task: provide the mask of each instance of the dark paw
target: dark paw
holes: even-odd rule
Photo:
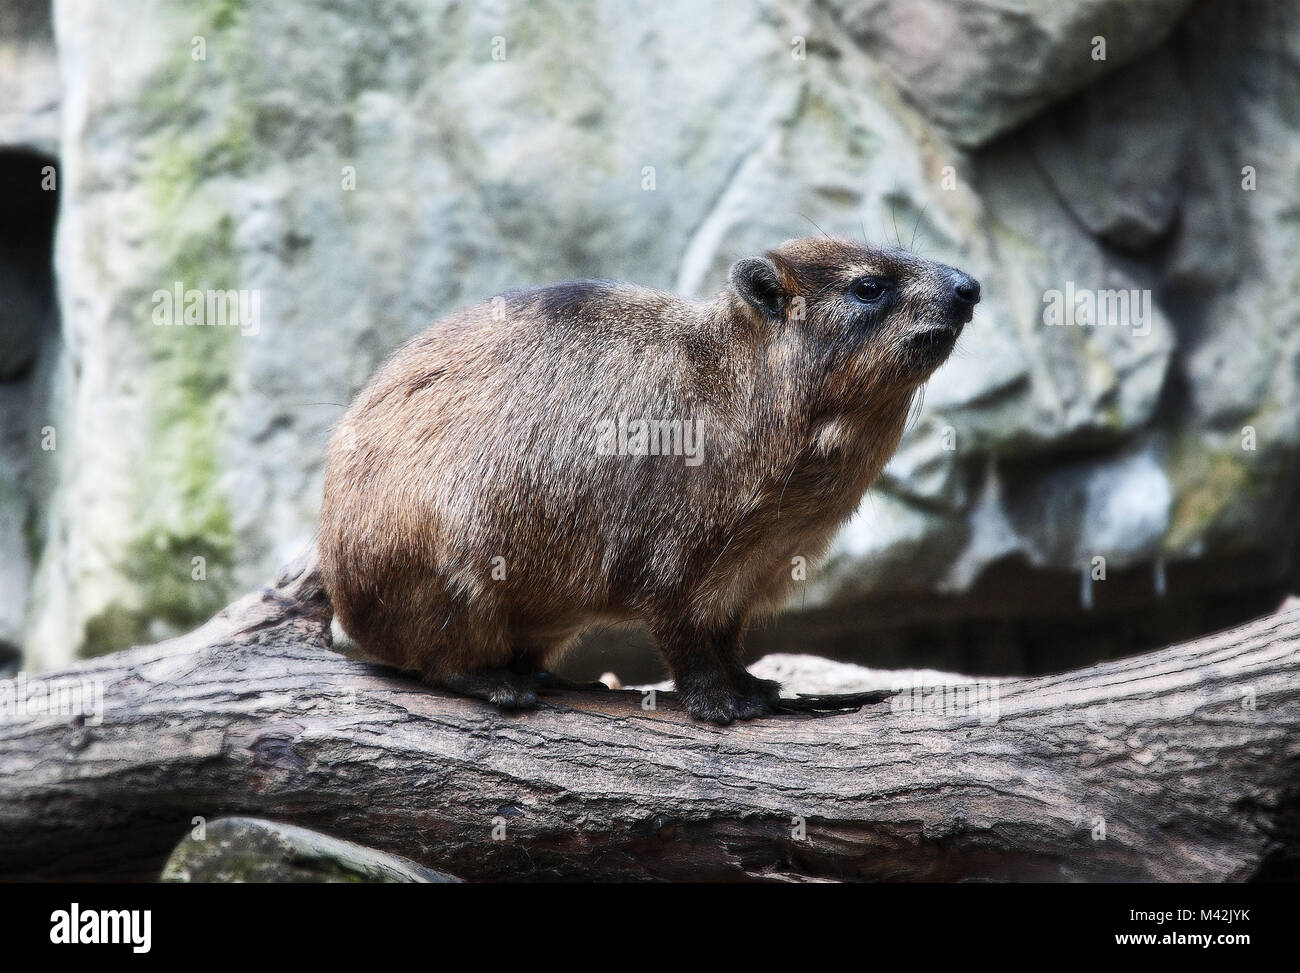
[[[765,703],[770,707],[775,706],[780,700],[781,684],[774,680],[762,679],[754,676],[745,670],[741,669],[733,675],[733,682],[737,691],[748,697]]]
[[[737,698],[735,705],[738,718],[746,720],[772,715],[775,711],[772,703],[763,696],[753,695],[745,695]]]
[[[486,701],[504,710],[531,709],[538,707],[538,699],[531,677],[526,674],[518,674],[505,669],[483,669],[445,677],[437,681],[439,685],[454,692]]]
[[[504,710],[529,709],[535,709],[538,705],[538,698],[534,689],[530,686],[518,686],[510,685],[496,688],[490,692],[487,701]]]
[[[736,704],[738,697],[729,691],[683,693],[683,703],[688,713],[697,720],[724,726],[733,723],[738,717]]]
[[[775,708],[768,695],[780,689],[778,685],[766,680],[754,680],[758,685],[740,691],[733,687],[708,691],[687,692],[683,694],[683,701],[688,713],[697,719],[720,725],[727,725],[737,720],[748,720],[774,714]]]
[[[737,717],[741,719],[752,719],[773,714],[777,711],[780,695],[780,684],[772,680],[759,679],[742,668],[734,670],[730,675],[731,685],[736,694],[735,705]]]

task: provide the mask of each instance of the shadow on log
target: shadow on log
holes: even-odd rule
[[[185,637],[108,656],[39,678],[46,687],[87,679],[103,687],[103,721],[41,714],[0,722],[0,879],[157,879],[170,850],[202,819],[245,814],[311,828],[472,880],[573,879],[616,880],[1230,880],[1295,878],[1300,849],[1300,603],[1217,636],[1065,674],[998,681],[995,711],[908,709],[894,699],[836,715],[793,714],[722,728],[692,722],[668,692],[648,711],[635,691],[547,695],[538,711],[508,716],[477,702],[440,694],[387,667],[348,659],[330,651],[330,608],[312,564],[305,560]]]

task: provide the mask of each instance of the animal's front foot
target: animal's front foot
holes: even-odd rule
[[[694,718],[719,725],[727,725],[737,720],[748,720],[774,714],[780,687],[778,683],[753,677],[742,670],[743,678],[735,676],[723,684],[686,688],[682,690],[682,699],[688,713]]]
[[[507,669],[484,668],[437,679],[437,684],[455,693],[484,700],[504,710],[533,709],[539,704],[531,675],[516,673]]]
[[[717,690],[710,692],[688,692],[683,694],[682,700],[686,710],[695,719],[721,726],[729,725],[738,718],[736,702],[740,697],[726,690]]]
[[[742,668],[733,674],[732,681],[735,688],[753,706],[762,710],[755,715],[768,715],[775,712],[780,700],[781,685],[778,681],[759,678]]]

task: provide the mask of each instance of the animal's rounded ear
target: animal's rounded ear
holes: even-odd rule
[[[738,261],[732,266],[729,276],[730,283],[749,304],[761,313],[775,317],[782,313],[789,298],[781,284],[776,267],[770,260],[763,258],[745,258]]]

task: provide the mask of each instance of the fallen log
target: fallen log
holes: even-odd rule
[[[171,849],[200,822],[240,814],[290,823],[397,855],[468,880],[597,879],[1169,880],[1226,881],[1297,876],[1300,853],[1300,607],[1297,603],[1236,629],[1155,652],[1058,675],[910,691],[850,713],[786,715],[722,728],[692,722],[671,693],[565,692],[546,696],[539,711],[511,715],[430,689],[390,668],[344,657],[330,650],[330,607],[311,562],[302,562],[184,638],[122,652],[39,677],[52,700],[62,679],[102,689],[102,717],[32,712],[0,719],[0,879],[157,879]]]

